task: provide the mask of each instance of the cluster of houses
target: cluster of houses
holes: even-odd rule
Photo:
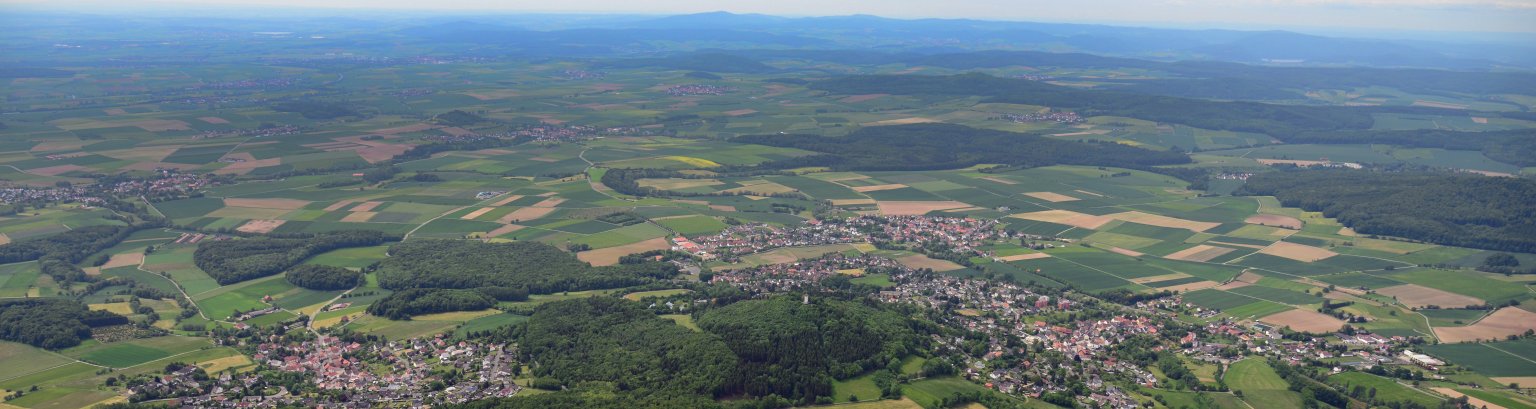
[[[1070,391],[1065,379],[1082,379],[1090,393],[1074,396],[1079,402],[1091,407],[1136,408],[1141,403],[1105,379],[1121,379],[1147,386],[1156,386],[1157,378],[1134,362],[1119,361],[1111,352],[1113,346],[1132,336],[1143,335],[1155,336],[1163,328],[1159,322],[1144,316],[1124,315],[1103,319],[1068,321],[1048,323],[1039,317],[1073,308],[1074,300],[1041,295],[1014,284],[930,274],[898,277],[895,289],[880,293],[880,297],[893,302],[911,302],[931,308],[953,309],[958,312],[948,317],[948,325],[961,327],[987,336],[986,353],[979,357],[968,354],[963,375],[1000,392],[1037,398],[1048,393]],[[946,349],[967,351],[964,338],[935,336],[935,342]],[[1043,354],[1039,351],[1051,351],[1055,354]]]
[[[261,79],[248,79],[228,81],[206,82],[193,85],[188,89],[209,89],[218,90],[264,88],[284,88],[294,86],[304,81],[304,77],[277,77],[279,78]]]
[[[1023,114],[1004,113],[1000,114],[1000,119],[1017,123],[1048,122],[1067,124],[1086,122],[1080,115],[1075,112],[1066,112],[1051,110],[1042,112]]]
[[[861,216],[844,219],[811,220],[797,227],[782,227],[753,223],[731,226],[716,234],[691,238],[680,236],[673,238],[672,250],[687,252],[706,260],[734,261],[743,255],[757,253],[778,248],[864,242],[921,247],[939,247],[967,254],[987,255],[980,248],[987,240],[1008,239],[1008,233],[996,228],[996,221],[953,217],[907,216]]]
[[[756,293],[768,293],[797,291],[812,288],[828,277],[840,274],[860,275],[903,270],[907,268],[888,258],[869,255],[850,256],[838,253],[831,253],[818,258],[801,260],[792,263],[772,264],[754,267],[720,272],[715,275],[712,282],[731,284]]]
[[[718,259],[726,261],[738,260],[741,255],[756,253],[778,248],[862,242],[866,240],[862,234],[848,226],[816,222],[812,220],[801,226],[791,227],[780,227],[757,223],[753,223],[731,226],[714,235],[698,236],[691,239],[680,235],[673,239],[672,250],[687,252],[706,260]]]
[[[606,73],[575,69],[570,69],[562,71],[562,77],[568,80],[583,80],[600,79],[605,77]]]
[[[204,131],[197,135],[193,136],[193,139],[208,139],[230,137],[264,137],[286,135],[293,135],[301,133],[302,129],[298,126],[284,124],[265,127],[235,129],[223,130],[210,130]]]
[[[715,95],[721,95],[736,91],[736,88],[715,85],[703,84],[689,84],[673,86],[667,89],[666,93],[671,96]]]

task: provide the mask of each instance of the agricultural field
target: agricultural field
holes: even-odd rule
[[[1536,265],[1515,243],[1374,235],[1359,215],[1257,189],[1263,179],[1309,167],[1426,171],[1505,182],[1536,174],[1527,153],[1536,91],[1520,66],[1412,74],[1455,80],[1431,81],[1380,68],[1327,78],[1280,63],[1248,66],[1185,50],[1156,53],[1158,61],[1019,50],[1081,51],[1080,36],[993,53],[972,53],[995,43],[934,38],[885,44],[841,31],[690,38],[700,31],[644,28],[611,45],[552,35],[565,20],[497,39],[436,22],[379,34],[361,22],[333,25],[300,21],[282,35],[238,23],[213,29],[60,32],[56,27],[6,40],[1,58],[0,185],[9,195],[56,194],[0,202],[0,245],[15,250],[0,268],[0,300],[69,299],[155,330],[116,340],[107,332],[54,351],[0,341],[0,369],[4,393],[43,386],[0,407],[73,408],[126,398],[107,376],[149,374],[175,360],[216,372],[261,367],[247,346],[210,340],[235,328],[327,334],[346,331],[395,341],[441,335],[455,341],[522,334],[543,310],[580,302],[625,300],[626,305],[687,296],[689,309],[645,311],[699,334],[710,324],[694,298],[721,305],[768,296],[719,277],[776,264],[793,274],[823,254],[875,255],[944,278],[1009,281],[1056,298],[1147,301],[1178,296],[1177,320],[1309,333],[1321,339],[1348,322],[1355,330],[1425,338],[1424,351],[1451,362],[1456,375],[1485,385],[1536,382],[1535,345],[1519,336],[1536,327],[1536,278],[1490,272],[1491,260]],[[645,251],[676,268],[556,283],[479,283],[486,271],[435,289],[380,280],[395,245],[429,240],[546,244],[577,268],[626,272]],[[944,216],[994,221],[1009,237],[959,249],[928,243],[901,248],[800,237],[732,258],[669,252],[736,226],[758,224],[788,229],[859,216]],[[1225,368],[1180,355],[1208,387],[1223,382],[1243,396],[1109,383],[1153,407],[1300,408],[1308,404],[1260,357],[1248,356]],[[910,379],[898,399],[881,400],[874,374],[888,362],[860,362],[856,375],[832,384],[835,407],[931,408],[953,395],[991,394],[1000,388],[952,376]],[[961,302],[907,289],[903,273],[841,266],[830,281],[763,287],[813,297],[828,283],[927,306]],[[212,262],[198,249],[266,239],[305,240],[353,230],[377,231],[388,238],[355,245],[230,251],[238,256]],[[1439,398],[1375,375],[1344,371],[1328,381],[1432,406]],[[959,362],[991,351],[970,339],[901,364],[899,373],[920,375],[931,358]],[[97,226],[132,227],[107,243],[37,245]],[[991,320],[1025,304],[996,300],[942,311]],[[1019,315],[1055,326],[1083,315],[1046,309]],[[313,266],[329,266],[333,286],[298,287]],[[1243,87],[1212,87],[1209,62]],[[379,310],[395,302],[432,312],[395,316]],[[563,389],[605,384],[550,376]],[[423,268],[456,268],[464,259],[442,259]],[[1316,69],[1367,70],[1350,64],[1318,63]],[[266,308],[275,312],[247,319],[240,314]],[[1449,378],[1434,385],[1469,391]]]

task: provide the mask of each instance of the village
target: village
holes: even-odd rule
[[[450,341],[441,336],[400,341],[382,341],[359,338],[348,340],[325,334],[310,340],[296,340],[274,334],[255,334],[248,339],[232,336],[221,338],[219,342],[242,347],[260,368],[256,372],[233,375],[231,370],[209,375],[196,366],[168,367],[163,375],[128,381],[125,393],[132,402],[165,398],[181,406],[221,408],[330,407],[400,407],[421,408],[444,403],[459,403],[480,399],[512,396],[523,389],[511,381],[520,371],[515,346],[473,341]]]

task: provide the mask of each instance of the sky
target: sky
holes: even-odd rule
[[[1174,27],[1247,29],[1304,28],[1427,31],[1536,33],[1536,0],[1051,0],[687,0],[357,0],[113,0],[0,0],[0,13],[6,8],[74,8],[95,11],[149,8],[228,6],[271,8],[305,8],[340,12],[363,9],[386,9],[443,12],[490,11],[510,12],[679,14],[716,11],[796,16],[866,14],[897,18],[966,18],[1050,22],[1097,23]]]

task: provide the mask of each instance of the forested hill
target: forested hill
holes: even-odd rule
[[[746,393],[753,396],[779,395],[798,401],[812,401],[819,397],[833,397],[833,379],[845,379],[886,366],[921,349],[923,339],[908,326],[908,319],[900,314],[874,306],[852,301],[819,298],[807,304],[795,297],[780,297],[772,299],[744,301],[707,312],[697,321],[700,327],[723,338],[742,362],[723,385],[728,393]],[[861,396],[867,400],[877,396]]]
[[[1115,143],[1087,143],[1057,140],[1033,135],[938,123],[871,127],[862,128],[843,137],[827,137],[816,135],[751,135],[734,138],[732,142],[796,148],[823,154],[787,159],[769,163],[764,166],[783,168],[822,166],[840,170],[929,170],[962,168],[984,163],[1005,164],[1021,167],[1035,167],[1061,164],[1134,168],[1189,163],[1188,156],[1178,152],[1148,150]]]
[[[651,280],[669,278],[678,274],[677,268],[669,263],[649,262],[600,267],[593,267],[571,255],[547,244],[536,242],[487,243],[475,241],[447,240],[412,240],[390,247],[390,257],[379,264],[377,274],[380,286],[387,289],[430,288],[473,289],[485,287],[506,287],[524,289],[533,294],[546,294],[555,292],[613,288],[637,285]]]
[[[1295,170],[1254,174],[1238,194],[1276,196],[1286,207],[1298,207],[1310,211],[1320,211],[1360,233],[1395,236],[1439,244],[1518,252],[1536,252],[1536,180],[1441,173],[1388,173],[1354,170]]]
[[[815,82],[810,88],[838,94],[877,94],[980,96],[990,97],[988,102],[1038,105],[1077,111],[1084,116],[1104,115],[1121,116],[1179,124],[1208,129],[1262,133],[1284,140],[1288,136],[1308,131],[1363,130],[1373,127],[1374,121],[1370,110],[1353,107],[1298,106],[1245,102],[1228,102],[1111,91],[1085,90],[1026,80],[999,78],[983,74],[963,74],[950,76],[899,75],[866,75],[841,77]]]

